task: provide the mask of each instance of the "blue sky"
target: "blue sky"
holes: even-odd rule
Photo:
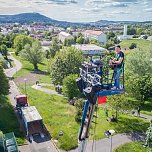
[[[37,12],[47,16],[54,19],[67,21],[78,22],[87,22],[101,20],[128,20],[141,21],[152,20],[152,0],[0,0],[0,14],[13,14],[29,12]]]

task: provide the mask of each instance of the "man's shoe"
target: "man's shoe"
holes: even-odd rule
[[[118,89],[114,86],[114,87],[110,89],[112,90],[116,90]]]

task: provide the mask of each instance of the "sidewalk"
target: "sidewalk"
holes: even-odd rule
[[[58,93],[54,90],[49,89],[45,88],[42,87],[45,86],[53,86],[53,84],[43,84],[45,83],[37,85],[36,84],[31,87],[33,88],[40,91],[48,93],[57,95],[62,96],[64,95]]]
[[[131,134],[127,133],[129,134],[123,133],[125,134],[119,134],[112,136],[112,149],[114,149],[123,144],[135,141],[144,141],[145,137],[145,135],[140,133],[129,133]],[[105,139],[98,140],[94,142],[94,146],[93,147],[93,143],[91,140],[87,145],[86,152],[92,152],[92,148],[93,148],[93,152],[109,152],[110,150],[111,138],[103,138]],[[78,149],[74,149],[76,150],[67,151],[70,152],[78,152]]]

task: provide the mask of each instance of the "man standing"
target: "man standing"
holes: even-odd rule
[[[119,46],[118,44],[115,48],[116,54],[116,59],[115,57],[112,61],[112,64],[115,65],[113,79],[114,77],[114,87],[111,89],[120,89],[120,77],[123,71],[124,62],[123,64],[124,58],[124,54],[121,50],[120,44]]]

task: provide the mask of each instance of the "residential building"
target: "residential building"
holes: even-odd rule
[[[83,33],[85,37],[85,38],[89,38],[89,40],[93,39],[97,40],[100,44],[104,44],[107,40],[107,38],[106,34],[105,34],[101,31],[97,30],[99,31],[91,30],[87,30],[83,32]]]
[[[59,39],[63,44],[65,40],[66,39],[73,39],[74,37],[70,34],[62,31],[62,32],[59,33]]]

